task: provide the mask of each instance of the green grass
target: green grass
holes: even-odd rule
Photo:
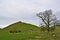
[[[3,29],[0,29],[0,40],[60,40],[60,27],[56,27],[56,30],[53,32],[55,32],[54,36],[55,35],[54,37],[53,34],[49,34],[46,32],[41,32],[39,27],[38,27],[34,25],[29,24],[22,22],[17,22],[15,23],[10,25]],[[20,30],[21,32],[16,33],[12,33],[8,32],[11,30],[16,30],[16,31]]]

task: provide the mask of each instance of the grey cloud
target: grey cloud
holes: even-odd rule
[[[2,23],[0,23],[2,25],[6,25],[13,22],[17,21],[21,21],[28,22],[34,24],[38,24],[36,25],[40,24],[38,22],[38,17],[35,15],[40,12],[48,9],[52,9],[54,13],[59,11],[60,9],[60,7],[59,9],[60,5],[58,4],[60,4],[59,0],[44,0],[46,1],[42,0],[0,0],[0,21],[2,21]]]

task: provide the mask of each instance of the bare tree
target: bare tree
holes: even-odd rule
[[[55,29],[56,21],[56,16],[52,14],[52,11],[50,10],[46,10],[46,11],[38,13],[37,16],[42,20],[43,24],[48,32],[50,32],[50,31]]]

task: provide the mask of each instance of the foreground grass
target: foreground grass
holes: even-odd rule
[[[60,32],[59,31],[55,31],[55,33],[53,34],[47,34],[47,32],[36,31],[36,32],[25,31],[25,32],[13,33],[4,32],[0,32],[0,40],[60,40]],[[49,35],[49,36],[48,37],[48,35]],[[54,35],[55,35],[55,36],[54,37]]]

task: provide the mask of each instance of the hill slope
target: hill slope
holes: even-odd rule
[[[19,22],[14,23],[10,25],[3,29],[5,31],[15,30],[18,31],[18,30],[21,31],[28,31],[33,30],[31,31],[36,30],[36,31],[40,29],[36,26],[31,24],[30,24],[19,21]]]
[[[35,36],[38,35],[39,35],[40,28],[37,27],[37,26],[30,24],[22,22],[18,22],[14,23],[1,30],[0,31],[0,40],[28,40],[32,39],[30,40],[35,39]],[[15,33],[10,33],[10,31],[15,31]],[[16,33],[16,31],[17,31],[17,32]]]

